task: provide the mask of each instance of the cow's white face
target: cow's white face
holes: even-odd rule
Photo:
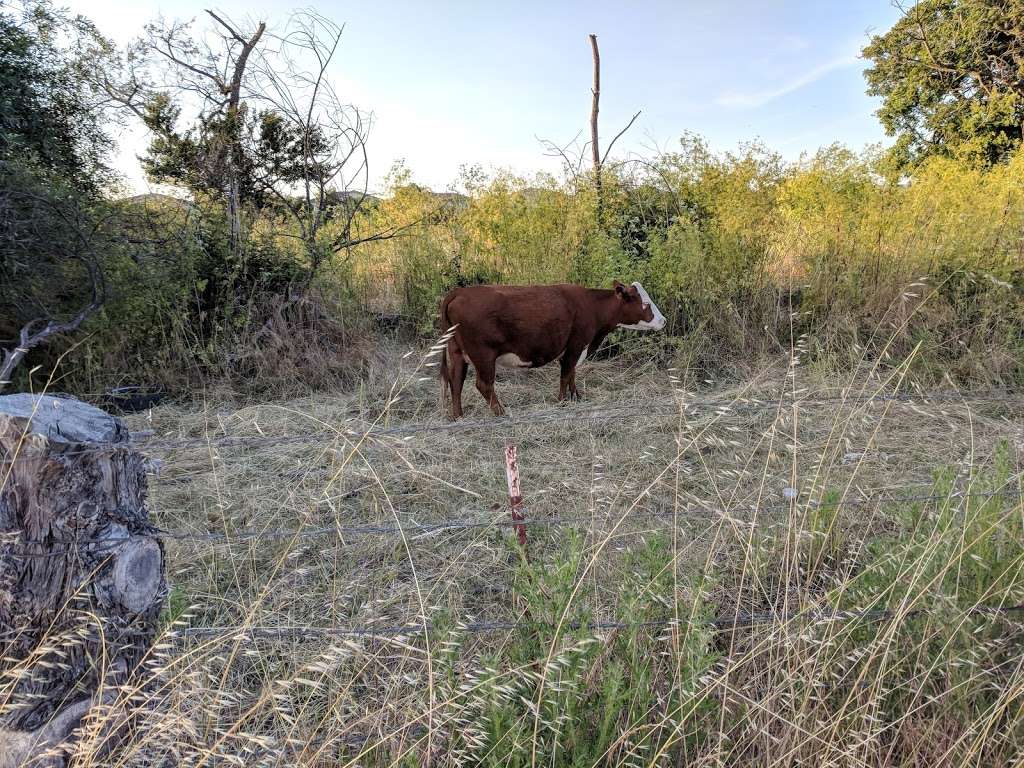
[[[662,330],[666,324],[666,319],[651,299],[649,295],[639,281],[632,284],[636,290],[643,305],[644,311],[649,309],[652,316],[650,320],[642,320],[633,324],[621,324],[617,327],[638,330]]]

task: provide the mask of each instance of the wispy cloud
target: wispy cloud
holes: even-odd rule
[[[750,92],[728,92],[716,97],[715,102],[718,106],[737,108],[757,108],[809,85],[823,78],[832,72],[852,66],[858,63],[857,55],[851,53],[828,61],[808,71],[802,75],[777,87]]]
[[[811,43],[804,36],[793,34],[788,34],[777,38],[777,43],[782,50],[793,51],[800,51],[805,50],[811,47]]]

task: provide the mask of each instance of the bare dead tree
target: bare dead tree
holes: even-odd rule
[[[313,279],[324,260],[362,244],[399,237],[425,221],[442,215],[447,203],[417,219],[359,232],[355,226],[370,199],[368,140],[373,115],[340,97],[328,73],[339,49],[345,27],[311,10],[293,12],[281,33],[267,34],[274,44],[259,52],[254,59],[248,99],[264,108],[261,119],[248,136],[250,157],[254,158],[255,183],[286,212],[297,228],[293,236],[301,240],[308,259],[306,285]],[[325,236],[324,224],[332,223],[330,234]]]
[[[295,234],[302,242],[308,258],[308,280],[313,278],[326,256],[366,240],[353,237],[353,224],[369,196],[369,164],[366,146],[372,117],[339,96],[327,73],[338,51],[344,27],[313,11],[298,11],[290,17],[282,33],[268,36],[276,43],[272,52],[261,51],[254,61],[250,99],[266,108],[261,119],[247,138],[252,142],[250,153],[256,160],[255,182],[289,215],[297,229]],[[329,219],[335,223],[334,234],[328,242],[322,242],[322,228]]]
[[[55,337],[75,331],[104,304],[106,296],[106,285],[101,261],[97,254],[94,241],[104,220],[91,220],[73,198],[64,200],[22,190],[8,190],[0,195],[0,273],[5,284],[4,301],[10,302],[17,315],[30,318],[21,325],[12,346],[5,347],[0,365],[0,392],[11,384],[13,374],[31,350],[51,342]],[[78,308],[69,312],[54,304],[72,302],[75,295],[81,296]]]
[[[246,84],[250,60],[265,36],[266,24],[261,21],[252,29],[247,30],[209,9],[207,14],[215,24],[212,43],[194,36],[189,22],[158,22],[147,26],[145,37],[128,48],[119,73],[97,72],[96,76],[111,100],[145,121],[150,129],[164,134],[163,139],[173,140],[172,125],[154,120],[147,110],[157,94],[174,94],[198,102],[200,124],[216,130],[207,142],[204,172],[213,184],[221,188],[225,201],[231,254],[236,257],[242,249],[242,180],[244,161],[241,137],[245,113]]]
[[[146,37],[122,56],[118,77],[98,73],[110,98],[153,128],[166,130],[166,139],[174,140],[167,125],[154,120],[153,105],[161,93],[175,92],[200,104],[199,125],[209,125],[219,118],[224,121],[230,147],[213,142],[203,163],[212,178],[224,177],[233,242],[240,224],[238,204],[248,196],[273,203],[294,224],[278,234],[299,239],[308,258],[307,285],[327,258],[361,244],[398,237],[430,217],[359,232],[356,224],[370,199],[367,142],[373,117],[339,95],[329,75],[339,50],[344,27],[310,9],[294,12],[278,33],[261,24],[247,32],[227,18],[208,11],[219,31],[212,46],[195,34],[190,25],[175,22],[150,25]],[[242,178],[249,187],[240,195],[236,185]]]
[[[600,54],[596,34],[589,34],[589,40],[591,45],[593,62],[593,75],[592,98],[590,122],[591,134],[591,153],[595,183],[596,203],[596,216],[599,228],[603,226],[604,219],[603,214],[604,205],[602,172],[612,149],[620,137],[626,133],[640,115],[640,111],[636,112],[624,128],[610,142],[603,155],[600,153],[599,136],[600,75]]]
[[[593,62],[593,79],[591,91],[592,96],[590,118],[590,140],[581,146],[578,141],[580,134],[567,144],[559,144],[554,141],[538,137],[545,151],[546,156],[560,158],[564,174],[570,179],[574,193],[578,191],[580,180],[583,175],[584,159],[588,147],[593,175],[596,199],[596,221],[599,227],[603,227],[605,202],[603,173],[612,150],[617,142],[633,125],[641,113],[637,111],[625,126],[614,136],[602,154],[600,146],[599,121],[601,85],[600,78],[600,53],[596,35],[592,34],[588,36],[590,42]]]
[[[228,97],[226,115],[228,124],[234,136],[238,136],[240,118],[239,114],[242,84],[247,62],[255,47],[266,29],[265,22],[260,22],[256,30],[246,39],[234,27],[212,11],[206,11],[216,22],[227,31],[227,36],[223,38],[227,44],[228,60],[234,58],[231,77],[227,82],[222,81],[218,82],[222,93],[226,92]],[[226,151],[227,163],[227,196],[231,251],[237,254],[241,241],[241,184],[239,176],[239,168],[241,161],[238,141],[232,141]],[[233,56],[235,42],[241,46],[236,55]]]
[[[592,50],[593,64],[593,75],[592,98],[590,122],[591,136],[591,148],[596,194],[596,214],[599,227],[603,221],[603,204],[602,181],[601,175],[602,167],[599,143],[599,136],[598,123],[600,96],[600,56],[596,34],[590,34],[589,38]]]

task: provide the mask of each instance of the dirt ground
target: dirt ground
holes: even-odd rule
[[[928,493],[936,469],[949,466],[964,477],[986,461],[1001,438],[1019,452],[1024,444],[1020,404],[992,399],[887,399],[896,389],[894,380],[826,381],[785,364],[764,370],[744,384],[693,391],[670,370],[616,360],[584,365],[579,374],[582,402],[557,404],[557,370],[501,372],[497,389],[510,415],[494,418],[472,386],[464,394],[467,418],[451,426],[440,414],[434,371],[417,355],[397,359],[357,391],[241,407],[212,403],[182,407],[165,406],[132,418],[133,429],[155,429],[150,454],[163,463],[151,489],[151,508],[158,524],[177,533],[234,537],[240,532],[263,532],[264,536],[226,543],[179,541],[170,546],[174,582],[191,597],[215,596],[205,609],[212,622],[247,617],[260,623],[398,623],[440,604],[464,616],[501,615],[500,601],[476,599],[500,589],[508,563],[507,526],[348,536],[342,531],[359,526],[395,527],[450,522],[508,522],[504,444],[516,444],[528,518],[559,523],[530,527],[530,546],[537,558],[571,528],[600,543],[614,530],[613,550],[647,531],[679,527],[688,539],[718,539],[788,519],[828,491],[839,492],[849,524],[873,518],[871,502],[902,495]],[[338,533],[295,537],[290,532],[334,527]],[[233,565],[239,558],[249,562],[243,573]],[[294,443],[277,438],[310,436]]]

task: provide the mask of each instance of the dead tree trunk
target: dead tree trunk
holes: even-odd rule
[[[589,38],[592,50],[593,62],[593,79],[591,117],[590,117],[592,158],[595,181],[596,205],[596,212],[597,224],[600,229],[603,225],[602,159],[600,155],[598,125],[600,94],[600,57],[596,34],[590,34]]]
[[[640,115],[639,110],[628,123],[608,144],[603,155],[600,150],[599,137],[599,109],[601,88],[600,83],[600,55],[596,35],[592,34],[589,37],[592,51],[593,65],[593,78],[591,116],[590,120],[592,160],[595,184],[596,204],[596,222],[599,229],[604,230],[604,214],[605,206],[603,176],[603,168],[615,144],[629,129]]]
[[[102,703],[106,727],[89,731],[106,744],[89,744],[93,755],[106,754],[128,730],[127,699],[145,689],[145,668],[167,591],[162,544],[148,520],[144,459],[131,445],[124,423],[96,408],[72,399],[21,394],[0,397],[0,768],[17,765],[64,766],[67,751],[57,746],[69,738],[89,712]]]
[[[230,140],[227,149],[227,206],[229,225],[229,247],[233,257],[238,258],[241,251],[242,242],[241,225],[241,168],[243,157],[241,146],[242,119],[241,110],[241,90],[248,60],[266,29],[266,24],[262,21],[253,35],[248,39],[213,11],[207,10],[208,14],[225,29],[230,38],[242,45],[234,65],[231,81],[221,84],[221,91],[227,97],[226,112]]]

